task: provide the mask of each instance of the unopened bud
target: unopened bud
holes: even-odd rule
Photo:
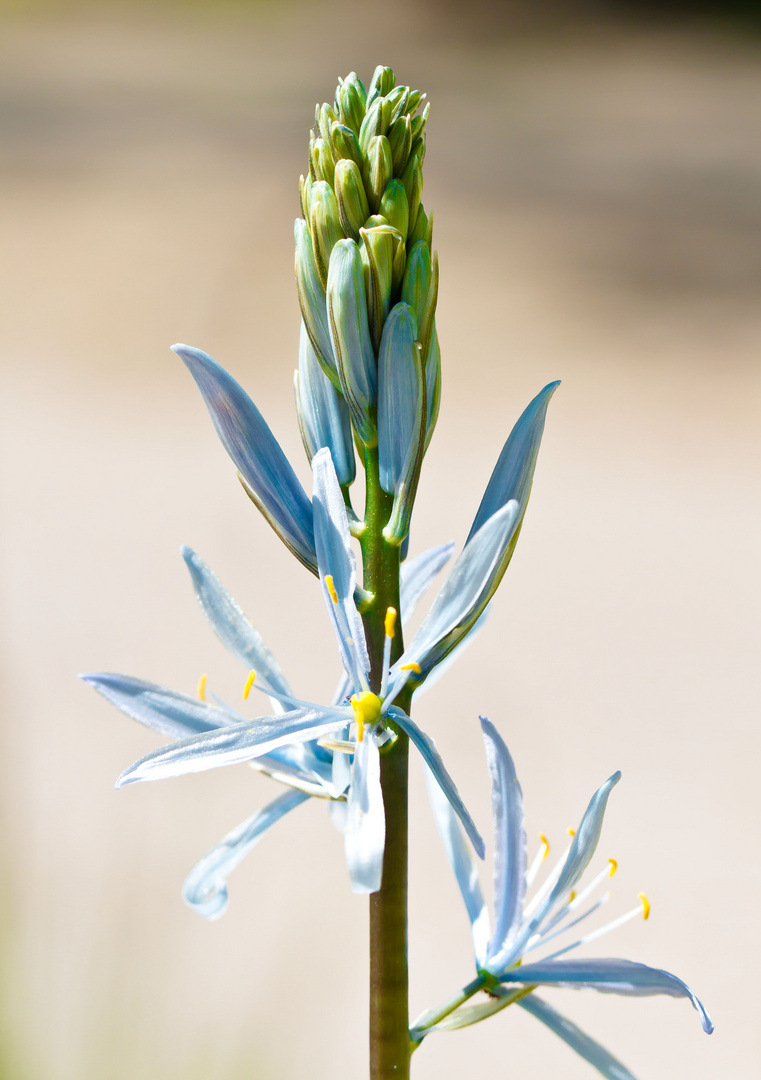
[[[359,141],[362,152],[366,155],[370,142],[374,136],[386,135],[391,125],[391,119],[392,105],[384,98],[378,98],[368,110],[360,128]]]
[[[351,128],[343,124],[334,122],[331,129],[331,143],[334,160],[337,162],[342,159],[353,160],[360,168],[363,163],[363,157],[357,137]]]
[[[327,142],[330,142],[330,136],[331,126],[338,118],[336,111],[327,103],[320,106],[316,107],[315,121],[321,138]]]
[[[410,116],[400,116],[389,129],[388,138],[392,153],[393,170],[395,176],[401,176],[407,163],[412,145],[412,133]]]
[[[364,266],[370,331],[375,349],[379,347],[383,329],[390,305],[392,286],[394,251],[394,234],[384,219],[377,218],[384,223],[361,229],[362,246],[361,255]]]
[[[377,373],[375,356],[370,336],[362,260],[357,244],[351,239],[339,240],[333,249],[328,275],[327,300],[331,339],[343,393],[357,434],[368,447],[377,443],[377,431],[372,417],[376,402]]]
[[[408,238],[408,246],[410,251],[416,243],[421,240],[425,241],[430,249],[432,243],[433,221],[433,211],[428,218],[421,202],[415,224]]]
[[[310,171],[315,181],[323,181],[332,186],[334,179],[334,172],[335,166],[329,142],[322,138],[318,138],[313,141],[310,147]]]
[[[318,272],[323,288],[327,286],[328,267],[331,253],[335,244],[344,235],[340,224],[337,200],[330,185],[322,180],[312,184],[311,193],[310,231],[312,237],[314,253]]]
[[[299,191],[301,208],[304,219],[308,221],[310,218],[311,196],[311,190],[312,180],[310,174],[306,178],[302,175],[299,179]]]
[[[368,108],[378,96],[387,96],[394,87],[395,81],[395,76],[393,70],[389,67],[378,65],[374,71],[368,91],[367,100]]]
[[[425,365],[430,349],[438,290],[438,261],[435,253],[432,259],[430,249],[425,241],[418,241],[410,252],[402,287],[402,300],[410,306],[415,315],[418,331],[418,339],[423,350],[422,358]]]
[[[410,95],[410,91],[409,87],[403,86],[397,86],[387,95],[386,100],[390,103],[391,107],[390,123],[392,124],[402,115],[407,112],[407,103]]]
[[[391,226],[399,232],[406,244],[409,227],[409,208],[406,194],[403,184],[398,180],[391,180],[386,187],[379,206],[379,214],[385,218]]]
[[[428,102],[425,107],[423,113],[419,116],[412,117],[412,130],[413,140],[414,140],[423,135],[430,109],[430,102]]]
[[[304,324],[310,341],[322,368],[335,385],[339,385],[337,369],[329,333],[325,289],[320,280],[309,230],[305,221],[297,218],[294,229],[295,245],[295,265],[298,294]]]
[[[369,142],[363,175],[370,208],[373,213],[377,212],[383,193],[393,176],[393,164],[390,145],[388,139],[382,135],[373,137]],[[417,213],[417,203],[414,211]]]
[[[335,190],[338,206],[340,224],[345,235],[359,242],[360,235],[359,230],[365,223],[369,215],[369,208],[362,178],[357,164],[351,160],[341,160],[336,164],[335,175]]]
[[[423,183],[422,164],[419,159],[419,155],[414,154],[414,147],[401,178],[407,196],[409,211],[409,220],[416,222],[421,198]]]
[[[352,72],[339,87],[336,96],[341,123],[352,129],[354,134],[358,136],[365,113],[365,104],[367,93],[360,79]]]
[[[321,369],[302,321],[299,351],[299,365],[295,380],[297,414],[303,443],[310,463],[322,446],[329,448],[340,486],[347,487],[354,481],[356,472],[354,447],[348,410],[339,392]]]

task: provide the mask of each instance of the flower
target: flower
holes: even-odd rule
[[[710,1034],[714,1027],[702,1003],[684,982],[667,971],[624,959],[575,959],[568,956],[580,946],[597,939],[640,914],[647,920],[651,908],[646,896],[640,893],[637,907],[606,924],[561,944],[560,940],[609,901],[610,893],[598,895],[605,881],[616,872],[616,860],[608,860],[594,878],[577,891],[597,848],[609,794],[621,777],[616,771],[594,794],[569,845],[527,903],[526,894],[537,879],[550,847],[544,836],[535,860],[527,866],[522,794],[511,756],[498,732],[488,720],[481,718],[492,787],[495,892],[493,930],[469,847],[449,809],[429,784],[437,822],[470,918],[478,976],[465,991],[441,1009],[428,1011],[416,1021],[411,1034],[419,1041],[433,1030],[450,1030],[475,1023],[515,1002],[538,1018],[606,1076],[616,1080],[631,1078],[631,1074],[611,1055],[534,994],[536,986],[584,988],[632,996],[661,994],[689,998],[698,1012],[704,1031]],[[481,988],[491,995],[490,1001],[472,1007],[463,1003]],[[552,943],[556,943],[544,957],[534,960],[532,954]]]

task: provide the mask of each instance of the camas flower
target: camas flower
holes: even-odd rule
[[[526,894],[537,880],[550,848],[545,838],[532,864],[527,865],[522,794],[511,756],[494,726],[482,717],[481,721],[491,777],[494,824],[494,922],[493,931],[470,850],[454,817],[430,785],[431,799],[442,838],[470,917],[478,977],[464,991],[441,1009],[428,1011],[416,1021],[411,1034],[418,1041],[434,1030],[450,1030],[474,1024],[515,1002],[542,1021],[610,1080],[633,1080],[631,1073],[605,1050],[533,993],[540,986],[588,989],[631,996],[664,995],[689,998],[698,1012],[705,1032],[711,1033],[714,1027],[702,1003],[682,980],[664,970],[622,959],[576,959],[570,955],[581,946],[607,934],[636,916],[648,918],[651,905],[643,893],[636,907],[609,922],[578,936],[578,927],[610,900],[610,893],[599,894],[616,869],[616,860],[609,860],[586,885],[580,886],[597,848],[609,794],[621,777],[616,771],[594,794],[568,847],[527,903]],[[481,988],[491,996],[487,1002],[468,1006],[463,1003]]]

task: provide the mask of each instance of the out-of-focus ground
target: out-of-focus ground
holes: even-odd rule
[[[611,1048],[643,1079],[752,1077],[758,1060],[755,996],[759,726],[759,448],[761,308],[761,50],[755,41],[701,30],[597,23],[505,31],[432,6],[331,4],[308,6],[14,15],[3,20],[0,49],[2,710],[4,1077],[41,1080],[160,1080],[360,1076],[366,1073],[366,902],[348,892],[340,839],[317,802],[296,811],[233,874],[229,914],[207,925],[181,903],[179,885],[196,858],[272,794],[272,784],[243,767],[112,792],[119,771],[160,741],[110,708],[73,677],[81,669],[128,671],[191,692],[203,670],[218,693],[235,700],[244,677],[203,624],[176,550],[182,541],[197,547],[239,598],[303,694],[318,697],[333,690],[337,654],[313,579],[294,563],[242,494],[191,383],[167,345],[179,339],[208,349],[246,385],[308,482],[291,400],[298,320],[292,277],[292,224],[314,100],[331,99],[337,74],[385,62],[432,98],[424,202],[435,209],[444,387],[440,424],[422,478],[412,551],[453,536],[461,544],[502,441],[523,406],[549,379],[564,379],[551,407],[528,520],[487,630],[418,709],[484,829],[489,806],[477,713],[488,714],[506,737],[519,766],[532,838],[542,829],[558,847],[598,783],[621,767],[599,855],[621,860],[609,911],[625,912],[644,888],[654,912],[589,949],[670,968],[702,994],[718,1025],[708,1040],[688,1003],[547,991],[545,996]],[[414,770],[412,800],[412,1010],[421,1010],[471,978],[470,935]],[[492,1075],[590,1077],[590,1068],[526,1015],[509,1012],[475,1029],[430,1039],[415,1058],[416,1080]]]

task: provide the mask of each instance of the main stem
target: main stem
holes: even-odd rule
[[[409,1080],[412,1045],[409,1034],[407,931],[408,817],[408,737],[400,731],[395,741],[381,748],[381,777],[386,829],[381,890],[370,896],[370,1080]],[[385,543],[381,533],[390,515],[393,499],[380,488],[377,449],[365,451],[366,487],[365,531],[362,538],[364,586],[375,597],[363,617],[371,665],[371,689],[379,693],[382,672],[385,615],[389,606],[399,611],[399,548]],[[403,650],[400,618],[392,655],[392,663]],[[400,707],[409,711],[410,695],[402,693],[396,701]]]

